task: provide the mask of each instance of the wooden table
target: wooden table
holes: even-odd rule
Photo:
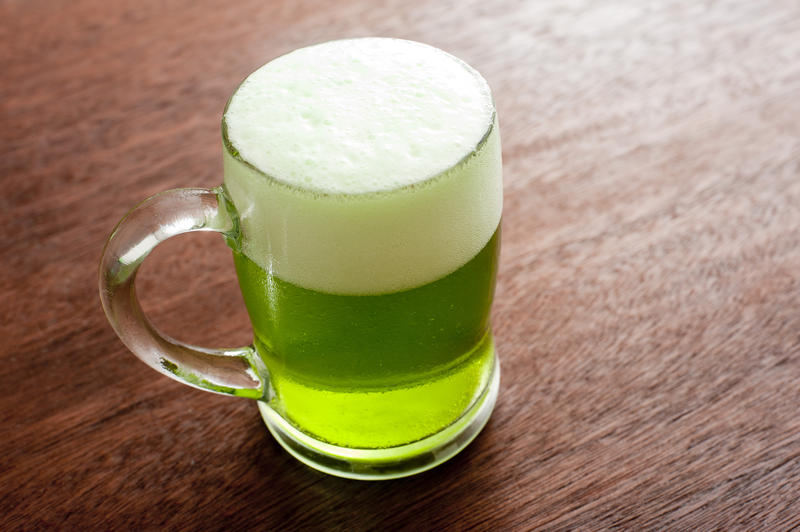
[[[5,2],[0,5],[0,175],[2,179],[0,261],[0,529],[475,529],[718,528],[785,529],[800,524],[800,3],[793,1],[554,2],[349,0],[324,4],[310,1],[172,2]],[[125,349],[106,322],[97,295],[97,265],[104,240],[127,208],[156,191],[183,186],[214,186],[221,181],[220,115],[227,98],[242,78],[268,59],[302,45],[342,37],[378,34],[428,42],[460,56],[483,73],[494,89],[504,143],[505,197],[503,252],[494,319],[503,370],[501,395],[489,425],[467,450],[435,470],[403,480],[374,483],[342,480],[310,470],[286,454],[267,434],[253,403],[195,391],[154,373]],[[249,326],[226,247],[218,237],[191,235],[164,244],[147,261],[138,284],[146,309],[166,332],[200,345],[233,345],[250,342]]]

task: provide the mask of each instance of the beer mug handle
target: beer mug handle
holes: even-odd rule
[[[100,295],[106,316],[123,343],[139,358],[157,371],[191,386],[214,392],[257,399],[263,398],[267,392],[266,371],[252,346],[228,349],[211,349],[194,346],[175,340],[160,332],[146,317],[136,296],[135,279],[139,267],[153,248],[161,242],[173,236],[194,231],[215,231],[232,238],[238,230],[236,217],[229,215],[220,189],[191,188],[170,190],[152,196],[134,208],[117,225],[106,244],[100,264],[99,281]]]

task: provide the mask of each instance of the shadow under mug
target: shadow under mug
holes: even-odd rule
[[[339,197],[307,193],[279,182],[242,160],[229,141],[223,120],[224,185],[213,189],[176,189],[157,194],[137,206],[122,219],[108,239],[100,266],[100,294],[106,316],[125,345],[140,359],[163,374],[197,388],[256,400],[268,429],[289,453],[313,468],[338,476],[361,479],[381,479],[407,476],[435,466],[459,452],[480,432],[490,416],[498,392],[499,370],[489,321],[499,252],[502,188],[499,133],[495,119],[476,149],[451,168],[424,183],[424,195],[414,186],[384,194]],[[254,333],[253,345],[229,349],[201,348],[172,339],[158,331],[144,315],[133,288],[137,270],[150,251],[163,240],[192,230],[221,232],[232,251],[237,274]],[[482,209],[498,217],[475,254],[442,275],[406,287],[421,270],[419,261],[439,261],[443,235],[453,235],[452,221],[480,218]],[[376,292],[370,287],[386,284],[387,274],[403,271],[396,289]],[[325,290],[326,275],[343,281],[344,293]],[[286,274],[290,264],[312,283],[307,286]],[[484,179],[495,181],[487,198]],[[396,245],[412,237],[413,245]]]

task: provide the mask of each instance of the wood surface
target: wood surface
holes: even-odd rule
[[[0,529],[134,530],[235,529],[318,530],[743,529],[781,530],[800,526],[800,7],[797,0],[557,2],[408,0],[136,2],[6,0],[0,3],[0,339]],[[242,78],[270,58],[304,45],[345,36],[395,36],[427,42],[460,56],[481,71],[493,87],[503,138],[505,197],[502,260],[493,320],[502,362],[502,388],[491,422],[470,447],[446,464],[409,479],[375,483],[338,479],[310,470],[285,453],[265,431],[254,403],[193,390],[154,373],[125,349],[104,319],[97,293],[97,267],[104,240],[129,207],[157,191],[182,186],[214,186],[221,181],[220,117],[227,98]],[[163,330],[200,345],[236,345],[250,342],[249,327],[227,248],[217,236],[192,234],[164,244],[146,261],[138,285],[145,308]]]

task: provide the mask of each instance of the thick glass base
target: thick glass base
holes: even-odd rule
[[[269,430],[280,444],[291,454],[310,467],[335,476],[363,480],[380,480],[404,477],[427,470],[449,459],[467,446],[477,435],[486,424],[494,407],[499,387],[499,364],[495,355],[492,374],[484,391],[458,420],[437,433],[415,442],[391,448],[375,449],[346,448],[322,442],[300,431],[264,402],[258,402],[258,407]]]

